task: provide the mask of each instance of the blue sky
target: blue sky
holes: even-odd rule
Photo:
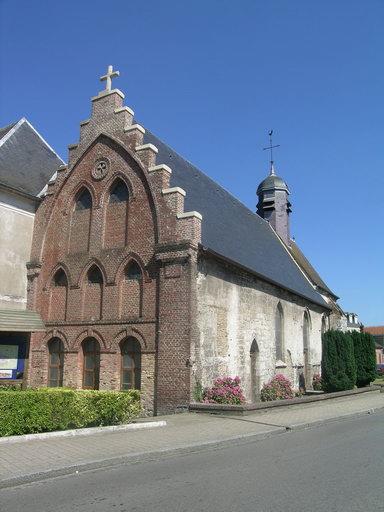
[[[254,210],[256,202],[255,189],[268,172],[268,155],[261,150],[268,142],[267,131],[274,128],[275,142],[281,145],[275,157],[277,171],[289,184],[293,208],[292,235],[328,284],[341,298],[345,310],[357,312],[366,325],[384,324],[384,168],[383,163],[384,75],[382,58],[384,47],[384,2],[380,0],[264,0],[193,0],[148,0],[142,3],[129,0],[39,1],[0,0],[0,125],[5,125],[25,115],[63,158],[67,158],[67,145],[77,141],[80,121],[89,117],[91,97],[103,87],[97,80],[111,63],[122,73],[114,84],[126,94],[126,105],[131,106],[143,124]]]

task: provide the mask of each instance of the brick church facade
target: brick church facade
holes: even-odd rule
[[[259,194],[258,215],[249,210],[135,121],[133,111],[124,104],[124,95],[119,89],[111,89],[109,72],[106,89],[93,98],[91,118],[81,123],[79,142],[70,146],[68,164],[58,169],[36,214],[31,259],[28,265],[28,309],[39,312],[47,331],[32,333],[27,378],[29,386],[64,386],[93,389],[140,389],[144,408],[148,414],[171,411],[189,403],[196,383],[209,385],[215,377],[231,374],[241,376],[248,400],[256,397],[262,383],[277,372],[287,374],[297,386],[301,375],[310,386],[312,372],[318,370],[321,357],[321,332],[332,323],[337,297],[325,286],[314,283],[314,278],[300,266],[291,253],[288,223],[281,222],[284,235],[263,218],[263,203],[268,211],[276,207],[271,202],[271,190],[277,203],[282,198],[285,215],[289,215],[288,188],[275,180]],[[244,245],[242,229],[251,242]]]

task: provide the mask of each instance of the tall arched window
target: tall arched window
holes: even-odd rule
[[[284,319],[283,310],[280,302],[276,308],[275,315],[275,343],[276,357],[276,361],[280,361],[285,362],[284,335]]]
[[[100,361],[100,347],[98,342],[93,338],[88,338],[83,341],[82,345],[83,353],[83,389],[99,389]]]
[[[260,390],[259,357],[259,348],[257,343],[255,339],[254,339],[251,345],[250,350],[251,372],[251,399],[254,403],[258,398]]]
[[[307,311],[304,312],[303,321],[303,345],[304,351],[307,351],[309,348],[310,328],[310,323],[309,316]]]
[[[126,183],[120,179],[117,179],[112,185],[109,192],[108,202],[106,208],[104,236],[104,246],[108,248],[115,247],[124,247],[127,243],[128,214],[129,192]]]
[[[72,214],[71,221],[70,250],[71,253],[85,252],[89,250],[89,244],[91,220],[92,202],[92,196],[87,188],[83,187],[78,193],[76,197]]]
[[[67,301],[68,287],[68,282],[66,274],[64,270],[61,268],[56,271],[56,272],[52,280],[51,288],[50,301],[49,316],[50,320],[60,321],[64,321],[66,318]]]
[[[303,317],[303,344],[304,366],[304,371],[303,375],[304,379],[304,388],[307,389],[311,388],[312,384],[312,380],[310,362],[310,319],[309,315],[307,311],[305,311]],[[299,387],[303,387],[302,385]]]
[[[141,348],[139,343],[134,337],[130,337],[122,342],[121,347],[121,390],[140,389],[141,385]]]
[[[324,314],[322,317],[321,330],[321,334],[323,335],[327,330],[327,320]]]
[[[92,265],[87,273],[83,289],[83,319],[97,320],[101,319],[102,311],[103,280],[103,277],[101,271],[97,265]]]
[[[121,283],[121,299],[120,301],[121,317],[140,317],[142,314],[142,304],[143,286],[142,271],[140,266],[135,260],[131,260],[125,270],[123,279]]]
[[[48,343],[49,358],[48,371],[48,387],[61,387],[63,384],[64,353],[64,346],[62,341],[58,338],[52,338]]]

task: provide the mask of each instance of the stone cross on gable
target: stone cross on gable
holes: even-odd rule
[[[108,67],[107,73],[101,77],[100,76],[100,81],[106,81],[106,85],[105,90],[107,91],[111,91],[112,82],[112,78],[119,76],[119,71],[113,71],[113,67],[114,66],[110,65]]]

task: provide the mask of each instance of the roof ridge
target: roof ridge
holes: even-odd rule
[[[229,196],[233,200],[237,203],[249,213],[256,217],[259,220],[269,226],[270,226],[270,223],[261,217],[255,212],[254,212],[236,196],[232,192],[228,191],[225,187],[216,181],[194,164],[184,157],[182,156],[174,149],[152,132],[146,128],[146,132],[154,137],[158,140],[168,149],[173,153],[177,155],[178,158],[186,163],[192,168],[201,174],[213,184],[217,186]]]

